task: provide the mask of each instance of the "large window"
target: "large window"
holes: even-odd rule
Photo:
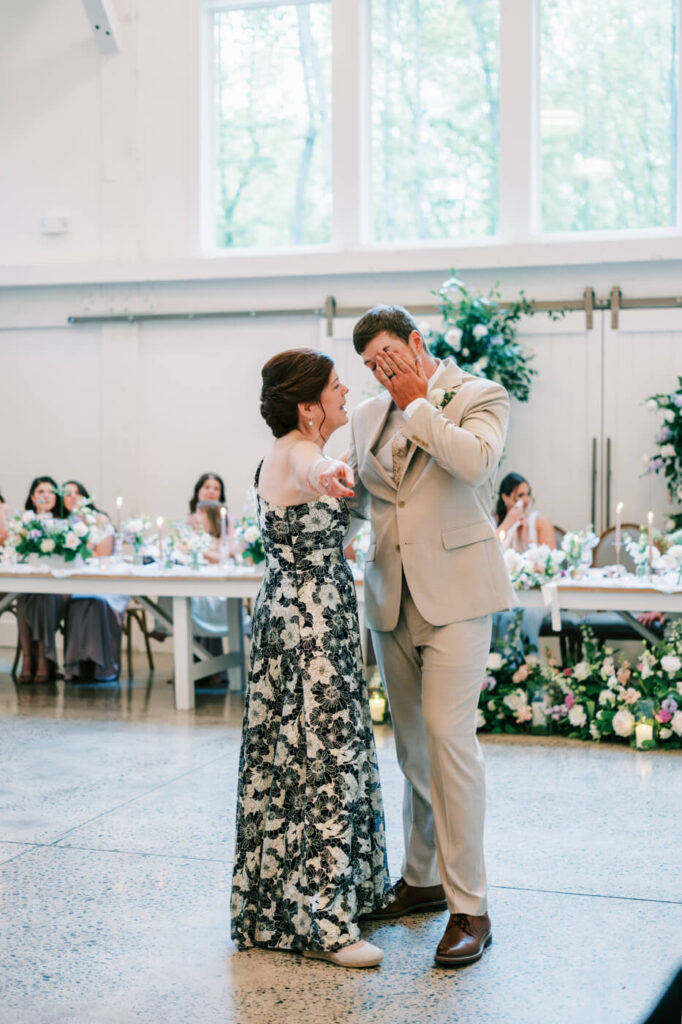
[[[270,248],[329,242],[331,232],[330,133],[331,111],[331,38],[330,3],[319,0],[301,3],[284,1],[280,3],[227,4],[212,11],[214,78],[214,214],[217,246]]]
[[[453,238],[495,235],[498,221],[499,105],[499,0],[372,0],[372,187],[374,236],[378,240]]]
[[[572,247],[575,260],[591,259],[594,246],[607,244],[596,257],[624,259],[627,245],[632,258],[673,257],[681,234],[679,180],[679,0],[204,0],[206,77],[204,235],[212,252],[247,251],[269,268],[267,252],[299,251],[313,274],[335,264],[350,273],[399,265],[382,254],[405,251],[401,269],[488,264],[494,247],[501,265],[512,265],[519,253],[528,265],[557,260]]]
[[[541,60],[542,226],[545,231],[617,230],[674,226],[677,215],[677,180],[678,60],[677,27],[678,0],[541,0]]]

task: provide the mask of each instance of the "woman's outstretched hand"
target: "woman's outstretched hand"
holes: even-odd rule
[[[343,461],[331,459],[325,459],[319,461],[314,468],[312,476],[320,491],[333,497],[353,497],[354,476],[351,467]]]

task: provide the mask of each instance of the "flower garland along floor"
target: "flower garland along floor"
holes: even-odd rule
[[[576,664],[560,668],[551,660],[543,660],[523,646],[521,621],[522,610],[518,608],[504,638],[497,643],[488,660],[488,673],[481,692],[478,713],[478,730],[499,734],[540,733],[594,741],[609,740],[627,743],[640,749],[682,749],[682,620],[672,625],[665,639],[653,647],[645,646],[636,663],[632,664],[619,652],[608,646],[600,647],[588,625],[582,627],[583,658]]]

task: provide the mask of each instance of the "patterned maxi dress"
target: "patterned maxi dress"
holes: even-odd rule
[[[343,500],[327,497],[288,508],[259,501],[260,528],[266,556],[265,575],[255,606],[251,662],[240,757],[235,856],[232,889],[232,938],[239,949],[257,946],[302,952],[306,949],[330,952],[360,939],[357,917],[386,904],[390,887],[379,776],[362,662],[353,578],[341,548],[350,516]]]

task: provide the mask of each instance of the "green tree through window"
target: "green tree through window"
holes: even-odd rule
[[[216,242],[219,247],[269,248],[330,242],[331,231],[331,169],[330,165],[331,71],[331,23],[329,2],[292,3],[271,7],[218,10],[213,14],[216,204]]]
[[[544,231],[561,231],[637,229],[675,225],[677,216],[678,0],[541,0],[541,65],[542,223]]]
[[[372,0],[372,180],[374,237],[378,240],[455,238],[495,235],[498,221],[499,110],[499,0]]]

